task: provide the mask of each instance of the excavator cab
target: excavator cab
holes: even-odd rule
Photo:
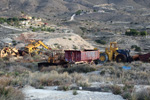
[[[111,51],[116,52],[117,49],[118,51],[118,44],[115,42],[111,42],[110,45],[110,50],[113,50]]]

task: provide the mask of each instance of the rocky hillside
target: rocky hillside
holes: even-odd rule
[[[95,5],[103,4],[108,3],[113,3],[117,5],[117,6],[128,5],[126,6],[131,6],[142,7],[140,6],[146,7],[150,7],[150,1],[148,0],[1,0],[0,3],[0,9],[1,13],[5,13],[7,11],[13,12],[16,11],[22,11],[34,13],[39,13],[44,12],[45,14],[54,13],[59,13],[70,12],[74,12],[80,9],[85,10],[83,9],[87,10],[90,9]]]

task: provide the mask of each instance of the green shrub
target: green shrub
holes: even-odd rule
[[[129,92],[124,92],[122,95],[123,98],[127,100],[131,100],[131,93]]]
[[[145,31],[143,31],[141,32],[140,33],[141,36],[146,36],[147,34],[147,32]]]
[[[130,30],[125,32],[125,35],[132,36],[138,36],[138,35],[142,36],[146,36],[147,34],[147,32],[146,31],[142,31],[140,32],[135,29],[130,29]]]
[[[100,75],[105,75],[105,70],[102,70],[100,73]]]
[[[77,90],[73,90],[73,95],[77,95],[78,94]]]
[[[131,36],[135,36],[140,34],[137,30],[133,29],[128,30],[130,31],[126,31],[125,35]]]
[[[141,48],[140,47],[136,47],[135,50],[136,51],[141,51]]]
[[[132,44],[131,49],[133,49],[137,47],[137,45],[133,45]]]
[[[131,48],[131,49],[135,49],[135,51],[141,51],[141,48],[136,45],[132,45]]]
[[[75,11],[77,12],[74,14],[79,15],[82,13],[82,10],[77,10],[79,11]]]
[[[78,47],[74,45],[73,44],[73,49],[76,50],[78,49]]]
[[[68,86],[63,86],[63,90],[66,91],[70,90],[70,87]]]
[[[106,41],[102,40],[95,40],[95,42],[101,44],[105,45],[106,43]]]
[[[82,33],[87,32],[87,29],[84,27],[80,27],[80,29],[84,32]]]

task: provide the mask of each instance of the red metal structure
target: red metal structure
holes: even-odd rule
[[[150,53],[145,54],[135,55],[131,58],[133,58],[133,60],[138,61],[139,60],[145,62],[150,62]]]
[[[150,62],[150,53],[145,54],[139,55],[139,59],[144,62]]]
[[[89,62],[99,59],[100,52],[98,51],[100,50],[86,50],[82,51],[78,50],[65,50],[65,61],[69,62],[70,63],[81,62],[82,61]]]

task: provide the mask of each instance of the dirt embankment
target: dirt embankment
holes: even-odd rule
[[[85,49],[93,49],[94,47],[86,41],[80,37],[80,36],[73,33],[66,34],[64,33],[36,33],[31,32],[27,33],[23,33],[16,38],[14,39],[19,42],[20,42],[24,41],[22,42],[26,42],[29,39],[41,40],[47,45],[52,48],[65,49],[80,49],[78,50]]]

